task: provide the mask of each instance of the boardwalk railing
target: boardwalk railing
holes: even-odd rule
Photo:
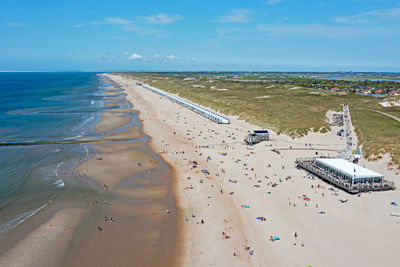
[[[137,82],[137,85],[140,85],[147,89],[148,89],[167,98],[172,101],[177,103],[203,116],[217,123],[222,124],[228,124],[230,123],[229,119],[214,112],[188,101],[181,98],[168,93],[164,91],[146,84]]]
[[[314,158],[297,158],[296,161],[296,166],[300,167],[304,169],[326,181],[331,184],[352,194],[356,194],[361,192],[370,191],[375,191],[392,190],[396,188],[394,182],[389,181],[385,180],[381,183],[364,183],[352,184],[346,180],[342,179],[336,177],[330,173],[318,167],[315,162]]]

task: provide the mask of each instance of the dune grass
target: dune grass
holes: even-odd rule
[[[284,133],[294,137],[302,136],[311,131],[318,131],[325,132],[331,127],[325,118],[327,110],[342,110],[342,105],[346,104],[354,107],[378,110],[400,117],[400,107],[383,108],[378,102],[385,100],[369,96],[361,96],[353,93],[325,91],[274,82],[259,83],[255,82],[238,82],[212,77],[179,76],[171,74],[143,73],[124,74],[128,78],[146,83],[213,109],[225,114],[235,115],[242,119],[264,128],[272,129],[280,133]],[[400,123],[386,117],[373,112],[361,112],[351,109],[351,114],[358,130],[362,135],[363,151],[365,158],[384,152],[391,153],[395,166],[400,169],[400,154],[395,152],[400,140],[394,136],[400,136]]]
[[[391,167],[399,169],[400,163],[400,123],[393,119],[378,113],[372,111],[353,109],[351,110],[352,120],[357,132],[358,138],[363,145],[363,154],[373,161],[381,158],[381,154],[389,153],[392,159],[390,163]]]

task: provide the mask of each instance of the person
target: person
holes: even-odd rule
[[[299,237],[298,236],[297,232],[295,232],[294,235],[295,238]]]

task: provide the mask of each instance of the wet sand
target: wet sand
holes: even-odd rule
[[[66,252],[71,241],[75,230],[79,221],[85,213],[86,209],[71,208],[67,208],[59,211],[46,222],[36,229],[0,258],[0,266],[41,266],[45,267],[60,266],[62,262],[63,256]]]
[[[131,118],[120,116],[122,115],[118,113],[108,112],[102,112],[100,122],[94,127],[96,131],[101,132],[106,132],[114,130],[123,126],[123,125],[127,124],[131,122]]]
[[[88,160],[79,166],[76,171],[80,173],[84,173],[95,180],[100,184],[109,186],[110,190],[120,183],[124,180],[137,173],[151,170],[159,168],[161,166],[151,156],[143,151],[137,149],[141,144],[134,143],[130,144],[124,143],[109,143],[111,144],[97,145],[93,146],[99,153],[97,156]]]

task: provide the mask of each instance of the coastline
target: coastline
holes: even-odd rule
[[[118,105],[118,109],[103,111],[97,124],[93,126],[96,131],[102,133],[101,138],[106,142],[91,146],[90,156],[76,167],[74,177],[71,182],[87,186],[93,190],[88,194],[83,192],[78,199],[56,200],[13,230],[6,238],[8,245],[3,244],[0,259],[0,266],[68,266],[85,265],[108,266],[112,265],[127,266],[133,261],[143,266],[162,263],[166,266],[172,265],[174,246],[177,213],[170,187],[170,173],[167,165],[147,147],[148,139],[144,134],[136,117],[135,110],[128,106],[123,91],[104,80],[106,86],[112,87],[109,93],[106,88],[107,101]],[[128,139],[116,142],[107,140],[113,138]],[[171,210],[172,214],[166,214],[165,209]]]
[[[395,219],[389,216],[391,210],[390,201],[399,197],[398,191],[363,194],[360,198],[332,188],[322,181],[305,179],[305,172],[295,169],[294,158],[319,155],[332,156],[346,146],[346,141],[337,136],[335,126],[327,134],[313,133],[298,139],[272,133],[271,142],[249,148],[240,143],[248,131],[256,127],[232,117],[230,125],[217,125],[184,108],[138,86],[132,81],[113,74],[107,74],[125,90],[128,98],[135,106],[143,123],[143,129],[151,138],[149,142],[152,150],[157,152],[174,168],[174,191],[180,213],[178,225],[179,254],[181,266],[240,266],[244,264],[251,266],[267,265],[272,266],[329,266],[362,264],[371,265],[381,263],[384,257],[386,266],[393,266],[399,260],[398,251],[394,244],[399,237],[397,233]],[[375,162],[362,162],[368,167],[372,167],[397,183],[400,182],[381,160],[379,165]],[[280,242],[269,242],[269,235],[281,236]],[[302,201],[301,194],[311,197],[311,203]],[[350,203],[342,204],[337,200],[346,196]],[[195,160],[200,166],[194,170],[189,162]],[[266,216],[266,222],[257,221],[256,216]],[[207,169],[211,175],[201,174],[200,169]],[[301,238],[293,238],[294,231],[300,234]],[[279,156],[274,152],[273,148],[281,150]],[[245,204],[250,205],[249,209],[240,208]],[[306,148],[304,144],[311,144],[312,149]],[[320,215],[319,211],[325,211],[326,215]],[[270,187],[275,182],[278,186]],[[269,163],[272,167],[266,168]]]
[[[103,112],[100,122],[94,127],[97,131],[102,132],[102,139],[106,140],[112,137],[126,138],[132,140],[125,142],[113,142],[91,146],[97,151],[96,155],[79,165],[75,172],[83,173],[97,182],[102,197],[96,200],[95,205],[90,208],[87,218],[81,222],[70,248],[63,261],[63,266],[89,265],[102,266],[118,265],[123,266],[129,266],[131,262],[144,266],[160,264],[162,262],[168,267],[172,262],[171,252],[175,238],[176,212],[170,191],[170,176],[168,168],[148,147],[148,140],[141,128],[135,128],[141,124],[136,122],[133,106],[124,104],[125,108],[120,107],[111,112]],[[125,93],[115,84],[103,76],[102,78],[107,88],[108,101],[121,101],[121,95],[126,103]],[[167,214],[164,210],[170,210],[173,214]]]
[[[295,158],[319,155],[332,156],[346,146],[346,140],[336,136],[336,128],[325,134],[315,133],[296,139],[271,132],[271,141],[248,147],[242,141],[248,130],[257,127],[231,116],[231,125],[218,125],[174,103],[138,86],[134,82],[113,74],[106,74],[111,80],[120,85],[132,107],[102,112],[105,116],[100,119],[102,139],[127,138],[128,142],[112,142],[89,146],[97,151],[75,169],[83,183],[89,184],[98,193],[75,201],[59,201],[40,211],[16,229],[7,240],[11,240],[10,248],[0,256],[0,266],[68,266],[85,265],[107,266],[114,265],[129,266],[133,261],[142,266],[162,264],[166,266],[300,266],[377,265],[394,266],[400,258],[396,243],[399,238],[397,219],[388,215],[397,209],[389,203],[400,198],[399,191],[382,192],[353,196],[332,188],[324,182],[307,178],[304,171],[297,170],[294,165]],[[400,180],[384,165],[389,159],[385,156],[383,160],[372,162],[361,161],[363,165],[378,171],[399,184]],[[136,129],[134,119],[126,118],[127,114],[138,117],[141,127]],[[282,239],[277,242],[268,241],[270,235],[277,235]],[[115,222],[105,221],[105,216],[116,218]],[[106,100],[118,104],[121,96],[113,94],[119,100]],[[349,198],[348,204],[339,202],[344,197]],[[301,196],[308,196],[311,200],[306,202]],[[262,215],[267,221],[257,220]],[[199,164],[194,168],[193,160]]]

